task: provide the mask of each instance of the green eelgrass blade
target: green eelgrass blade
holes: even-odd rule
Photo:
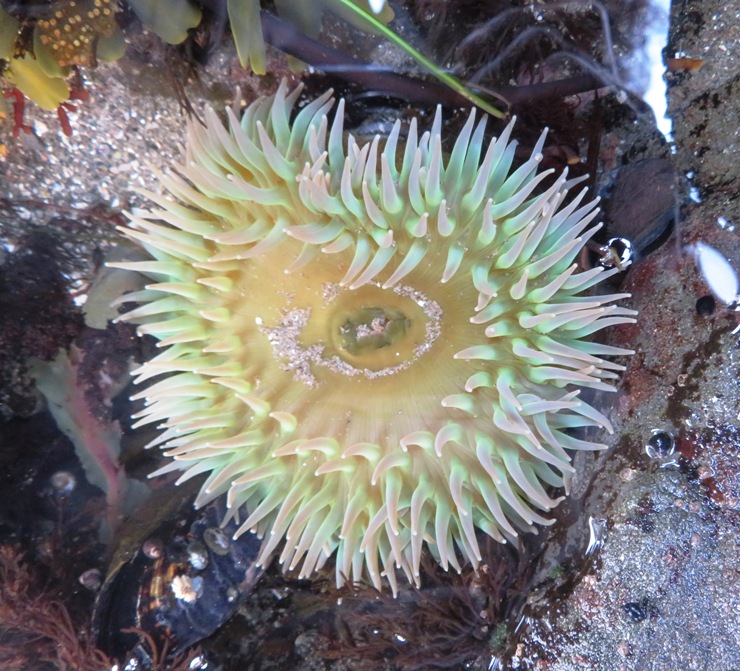
[[[453,90],[487,113],[498,118],[505,118],[507,114],[494,107],[471,91],[453,76],[445,72],[432,61],[410,45],[392,30],[356,5],[350,0],[334,0],[346,10],[368,24],[378,33],[403,50],[438,79]]]

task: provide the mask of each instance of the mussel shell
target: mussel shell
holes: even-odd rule
[[[663,235],[674,218],[676,208],[675,175],[673,162],[666,158],[649,158],[629,164],[619,169],[605,208],[609,234],[614,237],[622,237],[631,241],[638,253],[644,253],[646,249]]]
[[[123,559],[114,561],[97,600],[93,623],[98,646],[110,655],[119,659],[139,647],[137,658],[143,655],[139,634],[125,630],[136,629],[148,633],[160,649],[168,642],[168,651],[175,653],[185,650],[210,635],[231,617],[254,586],[263,572],[255,563],[262,542],[249,532],[236,540],[231,539],[237,526],[232,522],[222,528],[221,524],[225,511],[224,502],[220,499],[199,510],[194,510],[191,503],[181,508],[174,518],[171,514],[154,529],[146,529],[146,539],[136,541],[136,548],[124,550]]]

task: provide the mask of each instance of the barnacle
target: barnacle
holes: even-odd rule
[[[441,113],[420,137],[415,119],[401,149],[399,120],[382,147],[379,136],[363,146],[343,134],[343,100],[330,124],[331,92],[295,111],[301,88],[288,92],[283,84],[273,97],[256,99],[240,118],[229,108],[227,127],[209,110],[205,126],[190,123],[185,162],[159,178],[167,196],[148,194],[157,207],[121,230],[151,253],[152,260],[113,265],[144,273],[153,283],[123,298],[140,305],[121,317],[158,339],[163,352],[139,368],[136,383],[158,380],[134,397],[147,401],[137,424],[159,423],[164,431],[154,442],[172,461],[158,472],[184,471],[181,480],[208,473],[195,503],[200,506],[224,494],[241,530],[264,536],[261,564],[277,552],[284,567],[308,576],[336,553],[336,583],[367,576],[379,588],[382,574],[397,589],[397,570],[416,582],[424,545],[445,569],[481,562],[477,529],[502,542],[549,520],[541,515],[559,503],[546,488],[562,486],[572,470],[568,450],[604,448],[572,434],[572,428],[599,427],[612,431],[608,418],[581,399],[579,387],[607,390],[622,367],[601,357],[630,352],[587,340],[591,334],[609,325],[632,322],[633,311],[612,304],[627,294],[592,296],[583,293],[616,270],[579,270],[574,258],[596,230],[597,200],[587,201],[585,188],[571,198],[567,176],[538,171],[544,133],[527,161],[514,170],[513,121],[494,142],[484,143],[486,121],[471,113],[448,158],[443,155]]]

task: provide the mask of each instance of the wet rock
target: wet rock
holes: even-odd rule
[[[740,219],[737,131],[738,125],[737,46],[740,35],[733,9],[713,0],[673,4],[671,44],[667,51],[712,57],[702,69],[671,73],[669,97],[676,141],[676,162],[680,175],[693,172],[693,202],[683,207],[673,236],[650,256],[633,264],[623,286],[633,294],[632,307],[641,310],[638,324],[612,332],[612,343],[630,344],[637,352],[628,365],[613,417],[619,441],[608,456],[584,500],[585,514],[608,519],[608,535],[592,561],[567,589],[549,589],[539,609],[530,609],[515,660],[525,668],[552,671],[611,671],[623,669],[729,671],[740,657],[740,638],[737,614],[740,610],[740,568],[736,540],[740,532],[740,398],[739,313],[713,296],[686,247],[701,241],[719,251],[733,268],[740,271],[740,251],[736,227]],[[660,434],[673,433],[675,452],[662,449],[670,443]],[[646,454],[645,444],[652,440],[657,459]]]

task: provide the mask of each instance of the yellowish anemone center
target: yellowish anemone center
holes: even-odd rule
[[[244,379],[253,381],[252,395],[279,400],[280,410],[302,419],[291,436],[293,440],[330,436],[346,446],[375,437],[385,454],[401,449],[400,440],[413,431],[438,431],[443,411],[441,400],[453,393],[464,393],[465,382],[479,368],[468,360],[455,360],[455,353],[473,346],[487,344],[483,327],[469,323],[479,295],[460,272],[461,280],[442,284],[426,264],[392,287],[384,286],[382,277],[355,289],[341,283],[353,255],[334,255],[329,262],[322,254],[299,270],[289,271],[302,246],[288,238],[258,258],[242,261],[240,269],[231,273],[233,288],[222,304],[232,316],[223,337],[237,336],[243,345],[238,356]]]

